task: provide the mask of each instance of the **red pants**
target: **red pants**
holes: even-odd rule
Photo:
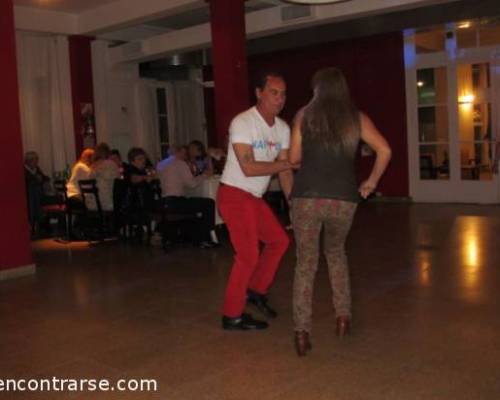
[[[218,191],[217,200],[219,211],[229,231],[230,239],[235,251],[235,257],[226,290],[223,310],[223,314],[228,317],[239,317],[245,308],[247,288],[264,295],[272,283],[280,261],[289,244],[289,238],[272,211],[263,199],[255,197],[249,193],[237,188],[221,184]],[[263,250],[259,251],[259,242],[265,243]]]

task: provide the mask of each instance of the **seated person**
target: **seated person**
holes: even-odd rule
[[[111,152],[110,159],[114,162],[115,162],[118,167],[121,176],[123,177],[126,167],[127,169],[127,164],[123,161],[120,153],[118,149],[112,149]]]
[[[103,211],[111,211],[114,209],[113,194],[115,179],[119,178],[119,171],[117,165],[110,159],[111,151],[109,147],[106,143],[101,143],[96,146],[91,166],[91,171],[92,175],[96,180],[97,187],[99,192],[99,197]],[[86,204],[89,209],[96,210],[97,206],[93,201]]]
[[[197,140],[193,140],[188,146],[188,164],[190,168],[193,175],[196,176],[203,174],[206,170],[211,176],[213,174],[213,170],[212,161],[211,157],[208,155],[202,142]]]
[[[39,158],[37,153],[33,151],[30,151],[25,154],[24,160],[25,180],[27,198],[29,223],[30,224],[33,235],[37,229],[42,216],[42,201],[44,193],[44,184],[48,183],[50,180],[42,171],[39,166]]]
[[[124,179],[129,188],[128,199],[127,198],[128,205],[132,211],[143,211],[147,212],[152,210],[153,204],[153,192],[150,183],[152,180],[157,179],[155,170],[147,167],[147,154],[142,148],[134,147],[128,153],[128,159],[129,163],[124,170]]]
[[[79,159],[72,168],[71,175],[66,185],[68,201],[68,204],[73,204],[77,207],[81,207],[83,201],[78,184],[79,180],[86,180],[92,178],[92,173],[91,166],[94,155],[94,149],[88,148],[83,151]]]
[[[211,241],[210,236],[210,232],[215,228],[215,203],[212,199],[204,198],[186,197],[186,189],[198,186],[202,181],[208,177],[210,173],[208,170],[197,176],[193,176],[187,163],[186,164],[187,153],[186,149],[182,147],[172,147],[173,154],[157,164],[157,172],[161,182],[162,196],[166,205],[174,211],[182,213],[197,214],[201,214],[199,230],[191,232],[192,238],[200,248],[213,248],[216,244]]]

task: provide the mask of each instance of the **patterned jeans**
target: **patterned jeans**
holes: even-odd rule
[[[292,214],[296,246],[297,262],[295,272],[293,295],[293,308],[295,331],[311,331],[313,289],[315,277],[318,266],[321,227],[324,227],[324,251],[328,265],[330,281],[333,293],[333,303],[337,316],[350,316],[351,308],[350,284],[347,260],[345,253],[345,241],[350,229],[357,204],[352,202],[329,199],[311,198],[295,198],[292,203]]]

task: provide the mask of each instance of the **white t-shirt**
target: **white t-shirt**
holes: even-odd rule
[[[80,195],[80,192],[78,184],[79,181],[89,179],[91,178],[91,169],[85,164],[81,162],[78,162],[74,165],[71,176],[66,185],[67,191],[67,198]]]
[[[222,183],[239,188],[252,194],[257,197],[262,197],[268,186],[271,176],[265,176],[247,177],[241,169],[232,145],[235,143],[247,144],[252,145],[255,160],[270,162],[275,161],[281,150],[289,148],[290,136],[290,129],[285,121],[276,116],[274,126],[269,126],[255,106],[239,114],[232,121],[229,130],[230,134],[227,159],[221,179]]]

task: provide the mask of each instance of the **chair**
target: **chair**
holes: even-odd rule
[[[173,243],[177,241],[183,231],[188,229],[197,223],[198,218],[196,215],[177,212],[168,207],[162,196],[161,185],[159,180],[152,180],[151,185],[154,196],[154,205],[152,215],[152,220],[158,222],[160,228],[163,250],[167,252]]]
[[[53,183],[57,198],[57,203],[48,205],[44,205],[42,208],[47,217],[52,217],[57,218],[58,222],[58,226],[61,226],[61,221],[64,225],[65,233],[65,237],[60,237],[59,240],[66,242],[70,240],[71,228],[71,218],[68,207],[66,184],[66,180],[55,180]]]
[[[143,188],[135,188],[129,183],[121,179],[115,181],[114,191],[115,209],[119,211],[120,226],[125,239],[133,239],[142,243],[143,235],[143,228],[146,227],[147,235],[146,241],[149,245],[152,234],[152,211],[149,199],[149,192],[147,193],[148,200],[145,199],[146,193],[142,192]]]
[[[97,183],[95,179],[91,179],[89,180],[81,180],[78,182],[80,190],[85,207],[83,214],[83,219],[87,229],[97,228],[98,240],[103,240],[107,237],[113,236],[114,215],[114,211],[103,210],[99,196],[99,191],[97,187]],[[95,204],[95,210],[89,208],[89,204]],[[87,231],[85,235],[92,238],[92,233]]]

